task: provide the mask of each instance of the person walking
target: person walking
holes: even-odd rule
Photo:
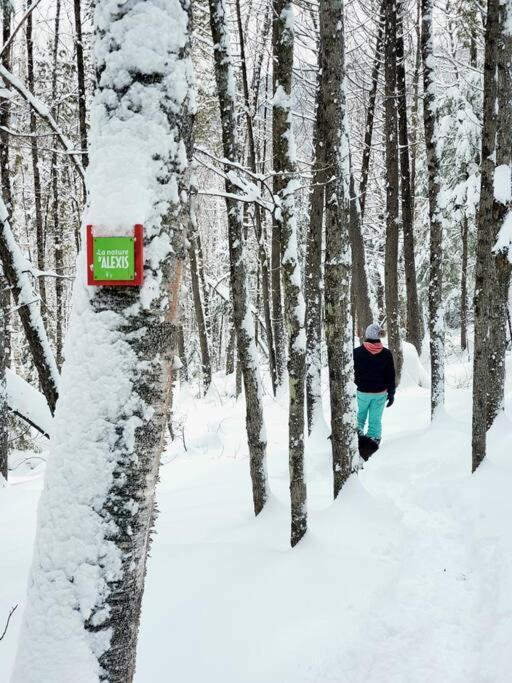
[[[382,435],[382,416],[385,408],[393,405],[396,387],[394,360],[391,351],[383,346],[380,340],[384,330],[376,323],[367,326],[364,343],[354,350],[355,383],[357,388],[357,394],[358,412],[357,416],[359,437],[371,439],[375,451],[380,443]],[[365,435],[365,426],[368,419],[368,426],[367,432]]]

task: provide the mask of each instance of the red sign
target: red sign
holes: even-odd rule
[[[95,235],[95,230],[93,225],[87,225],[87,284],[94,286],[140,286],[143,282],[143,225],[136,224],[130,234],[111,236]]]

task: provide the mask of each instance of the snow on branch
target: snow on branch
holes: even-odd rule
[[[4,82],[8,84],[25,99],[39,116],[47,123],[54,133],[62,146],[71,159],[77,171],[83,180],[85,176],[84,169],[79,158],[81,152],[76,150],[70,140],[64,134],[53,117],[48,107],[33,95],[23,82],[6,69],[4,66],[0,65],[0,75]]]

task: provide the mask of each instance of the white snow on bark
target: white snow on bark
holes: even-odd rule
[[[512,200],[512,190],[511,167],[507,164],[503,164],[495,167],[494,174],[494,196],[497,201],[503,204],[506,204]]]

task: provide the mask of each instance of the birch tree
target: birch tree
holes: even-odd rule
[[[306,489],[304,474],[304,405],[306,340],[305,333],[305,307],[298,256],[297,218],[294,194],[299,184],[296,176],[296,149],[292,123],[291,97],[294,47],[294,23],[293,6],[291,0],[273,0],[273,51],[274,73],[273,122],[273,148],[275,177],[279,179],[278,204],[275,219],[279,227],[285,310],[285,318],[288,341],[289,429],[289,460],[291,507],[291,545],[295,547],[307,530]]]
[[[136,646],[149,540],[154,518],[154,494],[169,409],[174,320],[182,268],[174,254],[183,254],[184,175],[188,169],[185,139],[189,129],[192,73],[188,54],[190,32],[189,3],[184,0],[135,0],[121,5],[115,0],[104,0],[95,6],[95,54],[98,82],[91,113],[92,129],[88,178],[89,204],[84,222],[118,231],[143,223],[145,232],[144,286],[91,288],[85,286],[86,264],[81,256],[73,298],[73,309],[65,347],[61,394],[56,412],[50,458],[40,508],[29,591],[13,680],[25,683],[66,683],[72,680],[130,683],[134,678]]]
[[[355,387],[353,381],[353,358],[352,325],[350,310],[350,290],[351,260],[349,230],[349,184],[350,178],[348,125],[346,113],[345,71],[344,10],[342,0],[320,0],[320,33],[322,77],[326,84],[326,96],[324,100],[325,141],[326,151],[326,174],[329,179],[326,189],[325,311],[325,327],[328,355],[332,437],[334,498],[338,495],[347,479],[356,469],[357,450],[355,404]]]
[[[231,287],[234,325],[239,362],[242,371],[246,405],[246,423],[250,462],[254,511],[256,515],[260,513],[267,500],[266,448],[267,444],[263,415],[261,381],[259,374],[254,325],[248,294],[245,239],[242,205],[235,198],[239,191],[240,181],[236,183],[236,173],[230,164],[238,162],[237,127],[235,111],[236,86],[227,33],[224,0],[209,0],[211,30],[214,47],[215,76],[222,130],[223,155],[227,161],[225,168],[225,181]]]
[[[439,206],[439,196],[441,191],[439,169],[439,162],[437,156],[435,70],[435,59],[433,51],[432,17],[433,9],[433,0],[422,0],[422,13],[421,48],[423,68],[423,79],[424,95],[423,116],[427,163],[428,196],[430,231],[430,260],[428,298],[429,304],[429,324],[431,371],[431,413],[433,418],[444,404],[445,384],[445,332],[442,293],[443,233],[441,212]]]

